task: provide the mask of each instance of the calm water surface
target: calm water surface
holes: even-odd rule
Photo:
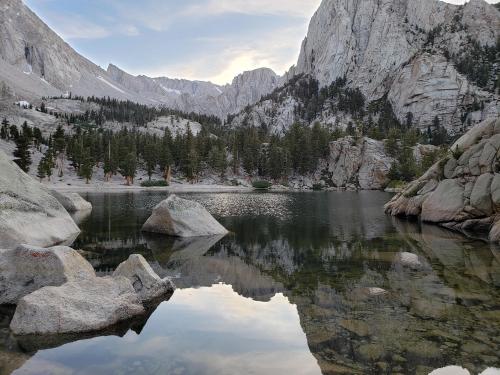
[[[433,369],[449,365],[462,365],[475,374],[491,367],[500,367],[500,250],[480,241],[471,240],[447,231],[391,218],[383,214],[382,206],[391,195],[375,192],[359,193],[275,194],[187,194],[183,196],[204,204],[232,233],[224,238],[181,240],[142,234],[140,229],[155,205],[166,197],[166,193],[88,194],[84,196],[95,206],[91,216],[78,218],[83,232],[73,247],[80,250],[102,276],[109,274],[132,253],[142,253],[161,277],[172,276],[178,288],[170,300],[162,304],[147,318],[118,327],[100,337],[74,337],[30,339],[15,339],[7,329],[12,310],[0,310],[0,374],[322,374],[427,374]],[[421,266],[413,269],[401,264],[398,255],[401,251],[419,255]],[[383,288],[387,293],[374,295],[372,288]]]

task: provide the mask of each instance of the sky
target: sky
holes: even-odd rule
[[[78,52],[105,69],[110,62],[134,75],[144,74],[153,77],[163,76],[196,80],[205,80],[220,84],[230,83],[235,76],[245,71],[267,66],[281,75],[297,62],[301,43],[306,34],[309,21],[322,0],[123,0],[23,0],[27,5]],[[464,0],[448,0],[448,2],[458,4]],[[500,0],[488,0],[494,4]]]

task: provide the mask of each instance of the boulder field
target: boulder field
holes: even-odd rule
[[[172,194],[169,198],[161,202],[155,207],[151,216],[146,222],[141,230],[148,232],[167,235],[177,237],[197,237],[221,235],[225,235],[229,233],[201,204],[180,198]]]
[[[1,297],[0,304],[12,304],[17,305],[14,316],[10,325],[12,332],[17,335],[56,335],[72,333],[91,332],[102,330],[129,319],[146,314],[150,303],[168,299],[175,288],[170,279],[161,279],[152,269],[141,255],[133,255],[119,266],[111,277],[97,277],[91,265],[73,249],[66,247],[57,247],[46,249],[27,246],[20,246],[14,250],[0,250],[0,292]]]
[[[33,179],[25,173],[13,162],[8,158],[6,154],[0,151],[0,248],[11,249],[21,244],[28,243],[32,245],[44,247],[71,243],[79,234],[80,230],[61,204],[56,200],[44,186]]]
[[[406,217],[418,217],[424,222],[432,223],[468,234],[486,234],[492,242],[500,242],[500,119],[484,121],[474,127],[457,141],[451,148],[450,154],[430,168],[422,177],[413,182],[402,192],[396,195],[385,207],[385,211],[393,216]]]

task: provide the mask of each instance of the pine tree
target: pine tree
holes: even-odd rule
[[[412,112],[408,112],[406,115],[406,127],[407,129],[411,129],[413,125],[414,115]]]
[[[19,137],[19,133],[18,129],[16,125],[11,125],[9,129],[10,137],[13,141],[16,141]]]
[[[56,158],[58,162],[59,170],[58,174],[60,178],[61,177],[63,176],[64,156],[64,152],[66,147],[65,140],[65,133],[61,125],[59,125],[56,130],[53,137],[53,144],[54,150],[56,154]]]
[[[92,179],[94,162],[87,148],[83,153],[82,158],[82,162],[79,171],[79,175],[80,177],[85,179],[87,184],[89,184],[90,180]]]
[[[40,147],[43,142],[43,136],[41,130],[37,127],[36,126],[33,130],[33,137],[35,141],[35,145],[38,149]]]
[[[49,181],[50,181],[52,174],[52,170],[55,166],[54,159],[54,153],[51,147],[49,147],[44,154],[40,163],[41,164],[42,164],[44,169],[44,173],[47,177]]]
[[[145,164],[149,180],[150,181],[156,167],[158,159],[158,157],[156,145],[154,142],[147,142],[144,146],[144,150],[143,157]]]
[[[396,129],[390,129],[388,137],[385,141],[385,151],[389,156],[396,157],[398,154],[400,150],[399,142],[400,136],[400,132]]]
[[[159,151],[159,159],[158,163],[160,168],[163,172],[163,176],[165,180],[165,181],[169,182],[171,175],[171,168],[173,161],[172,152],[171,154],[170,146],[164,141],[163,141]]]
[[[42,158],[39,163],[37,169],[37,176],[40,180],[41,183],[46,176],[46,170],[47,166],[46,165],[46,161]]]
[[[4,125],[2,125],[0,129],[0,138],[4,140],[6,140],[8,137],[8,128]]]
[[[32,164],[31,156],[29,148],[30,143],[27,137],[23,134],[16,139],[16,148],[14,152],[14,156],[16,157],[15,162],[24,172],[28,172],[30,168],[31,162]]]
[[[124,178],[125,177],[127,185],[129,185],[133,184],[136,173],[137,165],[137,161],[135,152],[129,152],[123,161],[123,165],[120,171],[120,172]]]

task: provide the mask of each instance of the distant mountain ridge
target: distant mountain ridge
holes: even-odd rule
[[[132,76],[112,64],[105,70],[80,55],[45,24],[20,0],[3,0],[0,6],[0,24],[2,24],[0,43],[0,81],[4,82],[20,97],[29,99],[44,96],[59,95],[71,92],[75,95],[83,96],[110,97],[156,106],[161,105],[187,112],[196,112],[224,117],[230,113],[234,113],[259,100],[261,96],[271,92],[280,84],[281,80],[272,70],[265,68],[243,73],[234,79],[231,85],[220,86],[209,82],[193,81],[164,78],[151,78],[144,76]]]
[[[310,22],[308,33],[303,42],[297,64],[282,78],[267,67],[246,72],[235,77],[232,83],[222,86],[207,82],[131,75],[112,64],[105,70],[80,55],[47,26],[20,0],[3,0],[0,9],[1,36],[0,41],[0,79],[13,89],[19,98],[26,99],[63,94],[67,92],[83,96],[111,97],[156,106],[165,106],[185,112],[194,112],[226,118],[230,114],[240,114],[240,119],[233,125],[241,124],[241,112],[258,119],[250,123],[266,122],[279,124],[280,129],[284,129],[295,121],[303,120],[295,115],[298,99],[291,97],[280,99],[282,103],[269,102],[263,107],[259,100],[289,82],[291,78],[301,75],[317,80],[321,88],[327,86],[339,78],[345,78],[349,87],[360,89],[369,102],[386,97],[401,122],[411,112],[414,117],[414,124],[423,129],[430,125],[436,116],[449,131],[454,132],[462,128],[466,121],[477,122],[500,115],[500,100],[495,80],[499,72],[498,50],[494,61],[487,61],[490,77],[481,77],[481,84],[459,66],[481,65],[476,54],[500,48],[500,11],[483,0],[472,0],[464,6],[453,5],[436,0],[390,0],[382,2],[378,0],[324,0]],[[325,121],[332,119],[329,114],[320,114],[316,120]],[[467,58],[473,60],[467,65]]]

